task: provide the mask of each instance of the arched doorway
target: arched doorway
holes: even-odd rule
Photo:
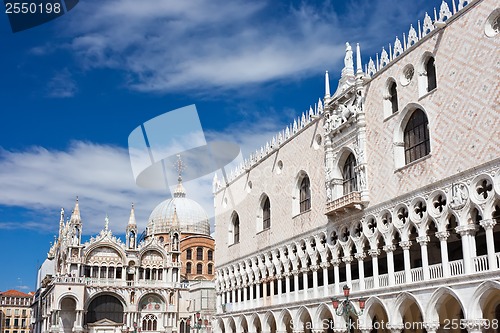
[[[92,300],[88,307],[86,319],[85,323],[88,324],[94,323],[104,319],[107,319],[113,322],[118,323],[123,323],[123,306],[121,302],[115,296],[106,294],[99,296]]]

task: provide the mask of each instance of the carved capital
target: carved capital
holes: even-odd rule
[[[421,246],[423,246],[427,245],[427,244],[430,240],[431,239],[427,236],[419,236],[421,237],[417,237],[416,240]]]
[[[341,262],[341,259],[339,258],[333,258],[331,261],[332,265],[335,266],[339,266]]]
[[[353,257],[351,256],[346,256],[342,258],[342,261],[346,263],[346,264],[349,263],[349,264],[353,261]]]
[[[480,220],[480,225],[486,230],[492,230],[497,223],[494,219],[486,219],[481,221]]]
[[[393,142],[394,146],[399,147],[404,147],[404,142],[394,142],[394,144]]]
[[[440,232],[436,232],[435,235],[440,241],[446,241],[450,235],[448,231],[442,231]]]
[[[403,247],[403,250],[409,250],[412,244],[412,242],[410,241],[401,241],[399,244],[402,249]]]
[[[321,268],[323,269],[327,269],[330,265],[330,263],[328,262],[322,262],[320,265]]]
[[[364,252],[362,253],[357,253],[354,255],[355,257],[358,261],[362,261],[366,258],[366,254]]]
[[[469,235],[474,236],[477,229],[477,226],[473,224],[468,224],[466,225],[458,226],[455,228],[456,232],[460,234],[461,237]]]
[[[378,249],[370,249],[369,248],[368,253],[371,257],[376,257],[380,255],[380,250]]]
[[[319,270],[320,266],[318,265],[311,265],[310,268],[311,271],[316,272]]]
[[[396,247],[394,244],[390,244],[392,245],[387,245],[383,246],[383,250],[387,253],[395,251]]]

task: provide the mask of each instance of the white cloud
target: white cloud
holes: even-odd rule
[[[49,97],[60,98],[68,98],[74,96],[78,90],[76,82],[73,78],[69,70],[66,68],[55,74],[49,82],[47,88]]]
[[[60,207],[64,207],[68,218],[71,213],[76,196],[78,195],[85,234],[94,234],[103,228],[105,215],[109,214],[111,230],[117,234],[123,234],[128,220],[131,202],[135,203],[137,222],[140,229],[145,227],[150,213],[157,204],[171,196],[168,192],[139,188],[135,185],[127,149],[119,147],[85,142],[74,142],[65,150],[48,150],[42,147],[36,147],[23,151],[0,150],[0,182],[2,186],[0,193],[0,205],[23,208],[24,213],[18,221],[8,220],[4,216],[0,221],[0,229],[9,229],[26,228],[57,232]],[[226,140],[240,144],[244,153],[252,152],[279,130],[272,118],[253,126],[233,124],[226,132],[206,132],[207,140]],[[204,177],[184,183],[188,197],[200,203],[210,216],[213,216],[212,173]]]
[[[235,90],[243,86],[284,79],[305,77],[315,75],[340,63],[344,53],[344,45],[346,41],[380,49],[382,45],[393,41],[394,34],[402,35],[413,21],[419,18],[414,16],[424,4],[425,0],[417,0],[410,3],[393,0],[376,1],[354,0],[344,2],[341,15],[334,2],[326,2],[320,5],[302,2],[298,7],[284,7],[272,2],[260,1],[250,2],[239,0],[229,2],[218,0],[179,1],[173,0],[157,1],[111,0],[82,2],[74,12],[68,30],[71,40],[68,47],[86,68],[113,68],[128,72],[128,86],[139,91],[186,91],[204,94],[208,89],[212,95],[219,91]],[[404,24],[404,31],[392,31],[399,24]],[[364,53],[364,59],[366,63],[370,54]]]

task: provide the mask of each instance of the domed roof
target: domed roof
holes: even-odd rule
[[[210,235],[210,223],[207,215],[204,209],[197,202],[186,197],[185,191],[183,187],[181,178],[179,175],[179,182],[174,193],[174,197],[166,200],[157,205],[150,215],[148,220],[147,235],[165,233],[169,232],[172,227],[179,227],[180,231],[183,232]]]

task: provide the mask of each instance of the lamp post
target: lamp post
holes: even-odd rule
[[[194,329],[196,329],[199,333],[199,330],[207,329],[208,325],[208,319],[206,319],[202,320],[200,311],[195,313],[195,318],[196,318],[195,322],[192,326],[191,323],[191,318],[188,318],[186,322],[187,324],[187,326],[189,326]],[[203,326],[204,323],[204,328]]]
[[[354,306],[353,302],[349,298],[350,292],[350,288],[346,285],[344,285],[343,290],[344,295],[345,299],[340,301],[337,297],[332,298],[332,304],[336,314],[343,317],[346,323],[347,328],[349,328],[349,324],[348,322],[350,313],[355,315],[359,316],[362,314],[365,307],[365,299],[363,298],[358,299],[360,311],[358,312]]]

